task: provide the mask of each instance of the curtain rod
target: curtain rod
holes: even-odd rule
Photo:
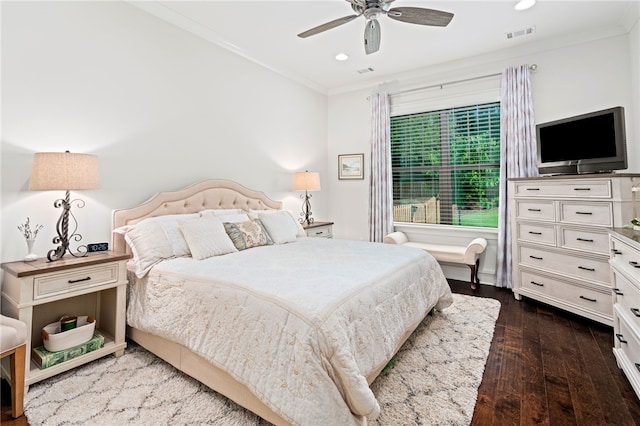
[[[437,84],[399,91],[391,94],[392,95],[398,95],[412,92],[425,90],[438,87],[442,88],[447,85],[462,83],[476,80],[500,76],[503,74],[501,73],[495,73],[491,74],[474,77],[441,83]],[[529,71],[536,71],[538,67],[536,63],[529,66]]]

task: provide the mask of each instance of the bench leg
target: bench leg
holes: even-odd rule
[[[477,290],[477,284],[479,284],[478,269],[479,271],[479,259],[476,259],[476,261],[474,265],[467,265],[470,267],[471,271],[470,279],[471,285],[471,289],[475,290],[476,288]]]

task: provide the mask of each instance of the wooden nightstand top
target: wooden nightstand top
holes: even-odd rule
[[[72,269],[77,267],[95,265],[129,259],[131,255],[126,253],[110,251],[89,253],[84,257],[74,257],[70,255],[60,260],[50,261],[46,258],[40,258],[32,262],[18,261],[2,263],[1,267],[5,271],[19,278],[27,276],[60,271]]]
[[[304,224],[302,225],[304,229],[311,229],[313,228],[325,226],[332,225],[335,223],[333,222],[321,222],[317,221],[319,222],[314,222],[310,224]]]

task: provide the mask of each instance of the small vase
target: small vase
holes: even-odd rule
[[[26,239],[26,241],[28,249],[28,254],[25,256],[24,261],[34,261],[38,258],[37,254],[33,253],[33,247],[36,240],[34,239]]]

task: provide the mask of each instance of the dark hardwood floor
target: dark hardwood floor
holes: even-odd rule
[[[640,402],[616,363],[612,350],[613,332],[611,328],[530,300],[516,301],[510,290],[481,285],[475,292],[470,289],[469,283],[450,280],[453,292],[497,299],[502,305],[471,425],[608,425],[625,426],[640,425]],[[9,385],[2,380],[2,411],[0,422],[4,425],[24,426],[29,424],[25,417],[13,420],[10,415]]]

